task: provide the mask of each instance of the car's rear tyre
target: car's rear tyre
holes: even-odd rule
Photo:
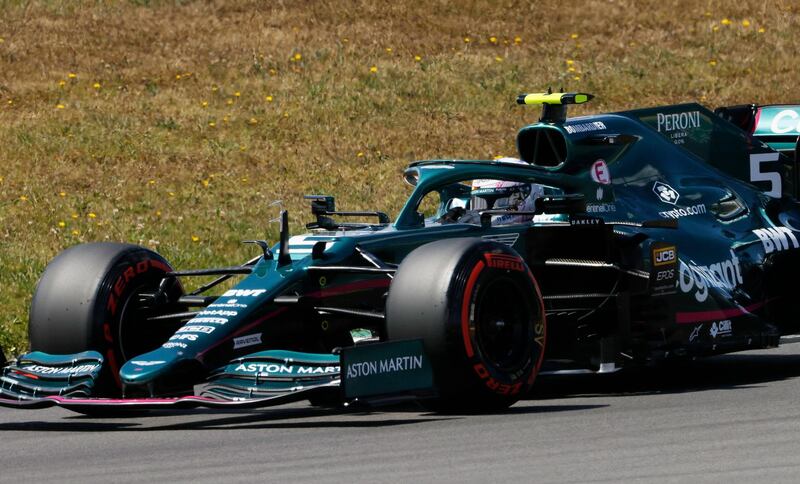
[[[386,305],[387,336],[389,340],[422,339],[434,371],[434,377],[439,396],[432,404],[434,409],[451,412],[488,412],[504,409],[526,394],[534,382],[543,358],[546,335],[546,325],[543,304],[537,282],[521,257],[508,246],[479,239],[452,239],[438,241],[419,247],[404,259],[393,279]]]
[[[118,371],[121,365],[130,358],[155,348],[164,341],[175,328],[164,323],[148,322],[148,317],[173,309],[166,306],[154,308],[140,299],[141,294],[154,293],[165,274],[173,270],[167,261],[155,252],[135,245],[115,243],[93,243],[74,246],[62,252],[49,263],[38,283],[31,303],[29,329],[31,350],[57,354],[68,354],[91,350],[101,352],[106,362],[96,386],[98,393],[110,395],[118,393],[119,386]],[[180,284],[174,279],[167,289],[169,299],[174,300],[183,292]]]

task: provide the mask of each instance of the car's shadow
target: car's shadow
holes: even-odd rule
[[[533,400],[570,398],[590,396],[620,396],[636,394],[678,393],[725,389],[739,389],[761,385],[765,383],[800,377],[800,355],[774,354],[745,354],[724,355],[690,361],[666,362],[649,367],[631,369],[603,375],[542,375],[528,398]]]
[[[611,401],[602,398],[639,394],[678,393],[725,389],[743,389],[771,382],[800,377],[800,355],[762,354],[733,354],[689,362],[673,363],[603,375],[541,376],[527,400],[502,413],[511,415],[584,411],[614,405]],[[92,417],[59,412],[46,414],[51,420],[37,418],[36,411],[20,411],[14,422],[0,422],[0,431],[70,431],[74,432],[241,429],[342,428],[373,428],[412,425],[444,420],[470,418],[466,415],[451,415],[432,413],[415,404],[406,404],[388,407],[350,410],[301,406],[255,410],[215,410],[167,411],[132,414],[127,418]],[[601,397],[590,402],[570,403],[552,401],[558,399],[575,399],[581,397]]]

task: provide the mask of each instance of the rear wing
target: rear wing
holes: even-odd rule
[[[796,198],[798,194],[797,161],[788,153],[782,154],[748,130],[742,130],[750,123],[756,126],[755,110],[727,108],[727,120],[717,109],[717,114],[696,103],[689,103],[626,111],[617,113],[649,127],[664,139],[713,167],[738,179],[750,183],[767,195],[776,198],[788,195]]]
[[[734,106],[717,108],[714,112],[768,145],[773,149],[793,158],[797,157],[798,143],[800,139],[800,105],[769,105],[761,106],[754,104],[747,104]]]

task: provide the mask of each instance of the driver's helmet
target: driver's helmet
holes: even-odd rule
[[[528,212],[533,212],[535,208],[535,200],[543,195],[543,190],[541,186],[536,184],[495,180],[474,180],[472,188],[471,209],[477,211],[489,209]],[[496,215],[491,218],[494,225],[522,223],[533,221],[534,216],[529,214],[523,215],[511,214]]]
[[[503,180],[487,179],[477,179],[472,181],[470,209],[475,210],[487,210],[534,211],[535,200],[543,195],[543,188],[538,184]],[[533,220],[533,215],[509,215],[494,216],[492,220],[493,224],[510,223],[518,223]],[[513,158],[502,158],[497,161],[512,163],[527,164],[523,161]]]
[[[483,210],[487,209],[502,210],[513,210],[517,211],[524,210],[525,203],[530,197],[532,189],[530,184],[520,182],[488,179],[477,179],[472,181],[471,194],[471,201],[470,208],[474,210]]]

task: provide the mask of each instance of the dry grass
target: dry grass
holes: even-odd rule
[[[240,262],[254,252],[240,240],[275,236],[273,199],[284,200],[298,229],[309,217],[300,195],[315,192],[335,194],[340,208],[397,211],[407,193],[398,175],[411,159],[443,157],[483,158],[514,153],[514,130],[537,116],[512,104],[516,93],[556,86],[596,93],[599,98],[575,112],[595,112],[695,100],[714,106],[754,101],[763,103],[797,101],[799,8],[794,1],[591,0],[574,2],[418,1],[243,1],[215,2],[165,1],[93,2],[0,0],[0,345],[14,354],[26,346],[27,308],[35,282],[49,259],[66,246],[95,239],[128,241],[154,247],[181,268]]]

